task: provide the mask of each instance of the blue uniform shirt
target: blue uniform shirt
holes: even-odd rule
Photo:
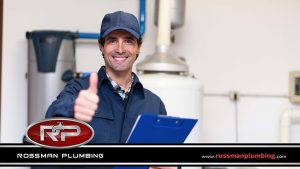
[[[165,106],[159,97],[150,91],[144,88],[136,75],[134,75],[134,78],[128,99],[123,100],[119,94],[115,91],[106,75],[105,68],[103,65],[98,72],[98,95],[100,99],[97,110],[90,124],[94,130],[95,134],[90,143],[125,143],[138,115],[142,113],[155,114],[166,114]],[[73,80],[68,83],[53,103],[49,107],[46,114],[46,118],[55,117],[74,117],[74,104],[75,100],[78,95],[80,90],[89,88],[89,77],[85,77],[87,78]]]

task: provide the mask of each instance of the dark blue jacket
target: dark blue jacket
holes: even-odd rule
[[[92,121],[88,123],[93,127],[95,134],[90,143],[125,143],[128,136],[138,115],[142,113],[155,114],[166,114],[165,106],[159,97],[143,87],[137,76],[135,74],[130,94],[127,102],[123,101],[119,94],[115,92],[108,78],[107,78],[104,66],[98,71],[98,95],[100,99],[97,112],[95,114]],[[55,117],[74,117],[74,102],[80,90],[89,88],[89,77],[82,79],[78,79],[70,81],[49,108],[46,114],[46,118]]]

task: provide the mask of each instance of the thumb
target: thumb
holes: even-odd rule
[[[97,92],[98,84],[97,86],[98,82],[98,77],[97,73],[94,72],[90,74],[89,81],[89,86],[88,90],[96,94]]]

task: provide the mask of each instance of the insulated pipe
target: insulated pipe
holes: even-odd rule
[[[168,49],[169,45],[170,47],[171,29],[171,1],[169,0],[160,0],[159,3],[159,8],[158,13],[159,11],[158,20],[158,31],[157,44],[157,48],[160,49]],[[165,52],[167,51],[162,51]]]
[[[99,33],[87,33],[77,32],[75,36],[77,39],[99,39],[100,35]]]
[[[99,33],[89,33],[77,32],[76,37],[78,39],[99,39],[100,35]]]
[[[140,0],[140,13],[139,17],[140,23],[140,30],[141,36],[143,36],[145,31],[145,27],[146,15],[146,0]]]
[[[298,110],[292,109],[288,109],[281,114],[280,123],[279,136],[280,134],[279,142],[282,143],[289,143],[290,141],[290,129],[292,124],[299,124],[300,122],[300,111]]]
[[[143,36],[145,31],[146,12],[146,1],[144,0],[140,0],[140,9],[139,14],[140,12],[139,18],[140,26],[140,30],[141,36]],[[80,39],[99,39],[100,35],[99,33],[88,33],[80,32],[76,32],[75,34],[75,38]]]

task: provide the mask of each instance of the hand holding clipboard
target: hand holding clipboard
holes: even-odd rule
[[[127,140],[127,143],[136,143],[159,144],[182,144],[185,140],[197,122],[197,119],[183,118],[168,116],[163,115],[141,114],[137,119],[133,128]]]

